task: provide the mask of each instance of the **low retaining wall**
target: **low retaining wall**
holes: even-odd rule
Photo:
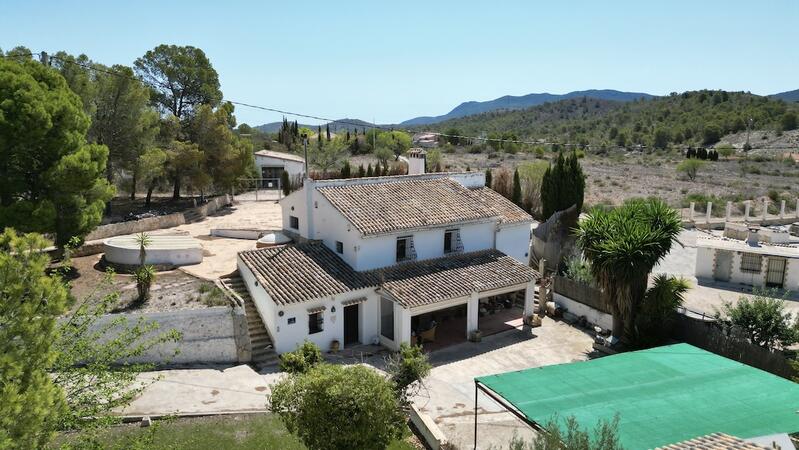
[[[155,217],[98,226],[98,227],[86,236],[85,241],[93,241],[115,236],[133,234],[160,229],[173,227],[185,224],[185,218],[184,214],[194,212],[204,217],[215,212],[221,208],[232,203],[230,196],[226,194],[211,199],[205,204],[188,210],[184,212],[176,213]]]
[[[553,292],[553,301],[557,304],[563,307],[570,313],[578,317],[584,316],[589,324],[595,325],[605,329],[612,329],[613,320],[611,315],[579,302],[556,292]]]
[[[421,435],[428,447],[433,450],[438,450],[442,448],[447,448],[447,441],[446,437],[431,417],[418,410],[415,405],[411,405],[410,418],[411,421]]]
[[[566,309],[569,313],[577,317],[584,316],[589,324],[595,325],[605,329],[612,329],[612,316],[609,309],[607,300],[602,292],[592,286],[567,278],[560,276],[554,276],[552,299],[555,303],[560,305]]]
[[[99,226],[86,236],[85,240],[90,241],[103,239],[114,236],[134,234],[158,229],[175,227],[185,223],[185,219],[183,213],[174,213],[167,215],[137,220],[104,225]]]
[[[750,343],[749,341],[742,337],[725,334],[715,322],[694,318],[675,312],[675,320],[673,337],[678,340],[717,354],[760,369],[785,378],[791,379],[795,374],[786,357],[780,352],[773,352]]]
[[[242,338],[236,334],[242,332],[241,318],[236,317],[237,308],[223,306],[199,309],[149,313],[136,313],[124,314],[130,326],[142,317],[149,322],[158,322],[159,328],[153,333],[160,334],[174,329],[182,334],[182,338],[178,343],[168,342],[152,348],[142,355],[126,362],[135,363],[150,363],[159,366],[191,366],[201,364],[233,364],[242,362],[237,344]],[[96,326],[101,326],[119,318],[120,314],[109,314],[98,319]],[[174,354],[177,349],[179,354]],[[239,308],[239,314],[243,315]]]

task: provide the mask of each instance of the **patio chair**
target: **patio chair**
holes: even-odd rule
[[[435,336],[436,326],[434,325],[429,329],[425,331],[420,332],[418,337],[421,343],[428,342],[435,342]]]

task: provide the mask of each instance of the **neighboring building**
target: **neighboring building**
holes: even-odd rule
[[[799,288],[799,247],[786,244],[777,244],[761,242],[763,236],[775,233],[764,233],[756,228],[751,228],[746,240],[723,237],[704,236],[697,238],[697,250],[695,274],[697,278],[762,287],[771,287],[795,291]],[[781,237],[777,234],[766,239],[782,241]]]
[[[439,138],[438,134],[432,133],[417,133],[412,136],[413,145],[424,148],[433,148],[438,146],[440,144],[438,142]]]
[[[532,314],[536,274],[528,265],[532,217],[502,196],[485,187],[483,173],[441,174],[315,181],[306,179],[303,187],[281,200],[284,232],[300,243],[290,246],[239,253],[238,268],[279,353],[292,350],[306,338],[327,349],[334,339],[344,346],[359,343],[380,343],[395,350],[403,342],[410,342],[418,332],[451,318],[462,320],[458,333],[463,338],[480,328],[480,317],[488,304],[495,306],[502,301],[509,309],[513,300],[523,305],[524,315]]]
[[[294,184],[299,185],[302,179],[305,175],[305,160],[301,157],[297,155],[269,150],[261,150],[254,153],[255,159],[255,163],[260,178],[262,178],[265,185],[271,182],[275,183],[275,188],[283,170],[288,172],[290,180]]]

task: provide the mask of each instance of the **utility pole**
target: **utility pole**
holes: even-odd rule
[[[750,131],[753,124],[753,118],[750,117],[747,121],[747,132],[745,150],[751,148],[750,143]]]
[[[308,155],[307,150],[308,138],[306,133],[304,133],[300,136],[302,136],[304,148],[304,152],[305,172],[305,178],[309,178],[308,161]]]

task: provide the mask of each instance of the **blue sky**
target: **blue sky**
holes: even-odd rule
[[[657,94],[703,88],[750,91],[759,95],[799,89],[799,0],[748,1],[723,0],[665,1],[426,1],[385,2],[209,1],[70,1],[0,0],[0,48],[6,50],[22,44],[36,51],[83,53],[104,64],[129,64],[160,43],[198,46],[206,52],[220,76],[223,93],[228,99],[333,118],[353,117],[385,123],[396,122],[420,115],[442,115],[461,102],[537,92],[563,93],[575,90],[608,88]],[[279,120],[281,115],[237,108],[238,121],[257,124]]]

